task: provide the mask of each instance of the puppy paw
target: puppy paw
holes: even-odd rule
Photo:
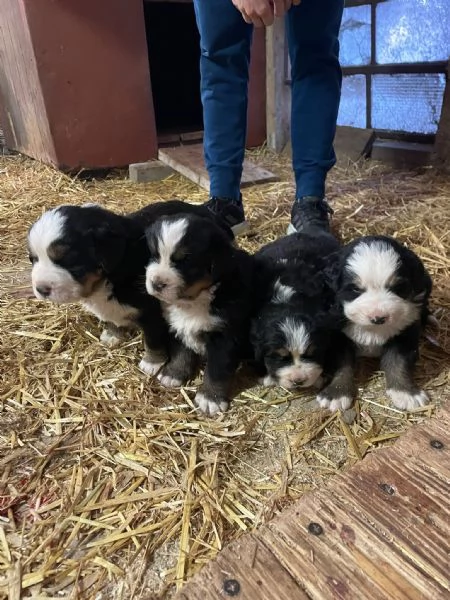
[[[276,385],[276,381],[269,375],[265,375],[265,376],[259,378],[258,381],[259,384],[264,386],[269,387]]]
[[[227,412],[229,405],[229,401],[224,399],[216,401],[211,398],[208,398],[205,394],[201,392],[197,392],[194,401],[200,411],[209,416],[213,416],[220,412]]]
[[[158,381],[165,387],[169,388],[173,388],[182,386],[184,382],[180,379],[164,373],[164,371],[160,373],[157,376]]]
[[[331,412],[335,412],[339,410],[344,411],[350,408],[352,404],[353,400],[351,397],[347,396],[332,397],[327,395],[319,394],[316,399],[318,403],[321,408],[329,409]]]
[[[116,347],[123,341],[124,337],[115,333],[111,329],[105,328],[102,332],[100,336],[100,342],[106,346],[112,348]]]
[[[404,390],[387,389],[386,391],[387,395],[394,406],[399,409],[408,411],[425,405],[430,401],[427,395],[422,389],[412,393]]]
[[[139,366],[140,370],[148,375],[153,376],[160,370],[164,363],[164,361],[160,361],[154,362],[150,360],[146,356],[140,361]]]

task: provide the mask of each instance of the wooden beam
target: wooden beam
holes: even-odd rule
[[[277,152],[281,152],[288,142],[290,129],[290,88],[285,81],[285,49],[286,43],[284,19],[277,19],[272,27],[267,28],[266,35],[266,73],[267,107],[266,111],[267,127],[267,143],[269,148]]]

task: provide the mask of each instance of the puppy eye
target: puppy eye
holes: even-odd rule
[[[272,352],[272,356],[275,358],[282,358],[284,359],[289,357],[290,356],[290,352],[288,349],[284,348],[278,348]]]
[[[31,254],[31,252],[28,256],[31,263],[31,264],[35,264],[37,261],[38,260],[36,256]]]
[[[175,262],[180,262],[186,259],[188,254],[186,248],[179,248],[172,254],[171,259]]]
[[[302,355],[302,358],[306,360],[311,359],[317,350],[317,347],[313,344],[311,344]]]
[[[351,283],[346,286],[345,291],[358,295],[358,296],[365,292],[364,291],[364,290],[355,283]]]
[[[409,291],[409,286],[407,281],[405,280],[400,280],[396,282],[391,286],[390,285],[390,290],[395,294],[399,296],[404,296],[408,295]]]

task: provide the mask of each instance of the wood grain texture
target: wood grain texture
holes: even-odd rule
[[[0,0],[0,121],[3,129],[7,147],[33,157],[37,157],[50,164],[56,164],[56,155],[45,108],[32,41],[30,36],[24,4],[22,0]]]
[[[204,162],[203,152],[203,148],[202,144],[189,144],[187,145],[160,149],[158,155],[159,160],[164,163],[207,190],[209,190],[209,179]],[[241,187],[245,187],[256,184],[277,181],[279,178],[269,171],[258,166],[245,159],[242,178]]]
[[[450,597],[450,408],[449,402],[428,422],[411,429],[391,447],[375,452],[346,472],[337,476],[322,488],[305,496],[255,533],[243,536],[240,541],[226,548],[182,589],[176,599],[191,600],[203,598],[214,600],[225,597],[221,588],[222,576],[230,574],[239,581],[242,590],[251,590],[252,596],[238,596],[260,600],[295,598],[297,592],[312,600],[348,599],[381,600],[443,600]],[[259,566],[253,570],[242,557],[250,555],[255,547],[266,565],[270,565],[270,577],[265,588],[255,591],[261,577]],[[319,535],[310,534],[310,523],[319,524]]]

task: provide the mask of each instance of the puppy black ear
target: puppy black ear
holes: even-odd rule
[[[117,223],[111,223],[105,222],[90,228],[86,233],[87,243],[90,243],[93,256],[95,260],[105,273],[109,273],[115,270],[123,258],[127,242],[126,234],[122,226]]]
[[[327,263],[324,269],[324,273],[326,284],[335,292],[337,292],[341,284],[342,278],[342,274],[344,266],[344,260],[342,255],[342,251],[338,250],[327,257]]]
[[[214,281],[218,281],[224,277],[233,267],[233,262],[235,259],[231,251],[232,247],[232,241],[223,229],[213,225],[210,229],[209,247],[211,252],[212,259],[211,266],[211,275]]]
[[[253,353],[253,357],[255,362],[263,364],[264,359],[264,354],[263,339],[261,327],[257,317],[252,320],[250,331],[250,343]]]

